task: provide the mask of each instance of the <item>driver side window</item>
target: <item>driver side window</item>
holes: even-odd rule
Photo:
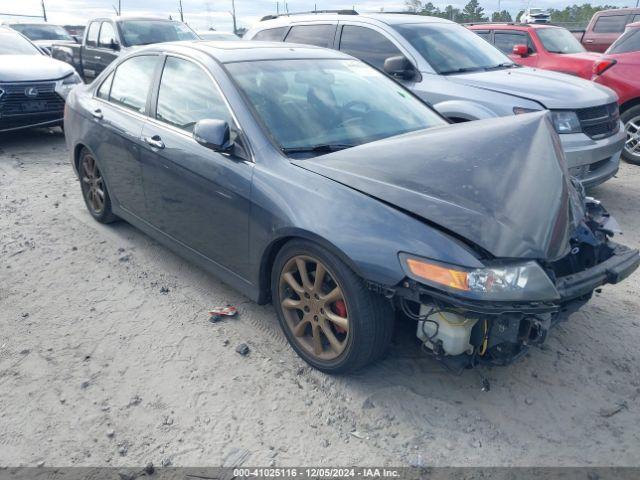
[[[217,119],[227,121],[231,127],[233,123],[232,117],[221,94],[208,75],[202,68],[190,61],[174,57],[167,57],[160,83],[156,113],[156,119],[191,133],[194,126],[199,120],[208,119]]]
[[[403,56],[399,49],[388,39],[381,34],[369,28],[349,25],[344,25],[340,41],[340,51],[344,52],[362,60],[378,69],[382,70],[386,59],[390,57],[399,56]]]

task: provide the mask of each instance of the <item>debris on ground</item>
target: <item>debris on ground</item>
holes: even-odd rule
[[[168,467],[172,465],[172,462],[170,458],[168,457],[166,457],[162,459],[161,465],[164,467]]]
[[[108,431],[107,429],[106,436],[109,438],[113,438],[115,434],[115,431],[113,429],[109,429]]]
[[[350,432],[353,437],[360,439],[365,439],[367,438],[365,434],[357,430],[353,430],[355,431]]]
[[[625,401],[621,401],[623,402],[620,402],[615,406],[611,408],[604,408],[600,409],[599,413],[601,417],[607,418],[611,417],[615,415],[623,410],[628,408],[627,402]]]
[[[237,315],[237,308],[233,306],[228,305],[224,307],[215,307],[209,310],[209,317],[210,315],[209,321],[212,323],[217,323],[225,317],[233,317]]]
[[[159,292],[162,294],[168,294],[170,291],[168,287],[164,286],[160,288]]]
[[[243,343],[242,343],[238,345],[235,350],[236,352],[243,356],[247,356],[249,354],[250,350],[249,346],[247,344]]]

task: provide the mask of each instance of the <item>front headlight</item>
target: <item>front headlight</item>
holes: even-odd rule
[[[574,111],[551,111],[552,119],[554,126],[556,130],[559,134],[580,133],[582,131],[581,127],[580,122],[577,115]]]
[[[537,262],[533,261],[518,263],[497,262],[482,268],[469,268],[437,262],[432,260],[401,253],[400,260],[407,275],[418,282],[455,294],[479,300],[504,301],[548,301],[560,298],[558,292],[550,279]]]
[[[64,78],[56,83],[55,91],[61,96],[66,99],[70,91],[77,85],[83,83],[82,79],[75,71],[73,73]]]

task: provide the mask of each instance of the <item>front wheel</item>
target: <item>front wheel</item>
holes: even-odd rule
[[[640,105],[639,105],[625,111],[621,116],[621,119],[625,126],[626,138],[625,145],[622,154],[623,158],[628,162],[633,164],[640,165]]]
[[[393,330],[393,310],[385,299],[367,289],[363,281],[335,255],[313,243],[301,240],[295,240],[286,244],[276,257],[271,281],[273,302],[282,328],[293,349],[308,363],[319,370],[329,373],[343,373],[358,369],[382,356],[389,344]]]

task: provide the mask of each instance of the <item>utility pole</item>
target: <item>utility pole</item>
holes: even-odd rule
[[[233,22],[233,33],[236,34],[237,34],[236,12],[235,7],[235,0],[231,0],[232,6],[232,13],[231,11]]]
[[[278,16],[279,14],[279,2],[276,2],[276,12]]]
[[[182,0],[179,0],[179,8],[180,18],[181,22],[185,22],[184,21],[183,11]]]
[[[121,0],[118,0],[118,16],[121,16],[122,14],[121,4]]]
[[[42,0],[41,2],[43,14],[44,23],[48,21],[47,18],[46,10],[44,0]]]

